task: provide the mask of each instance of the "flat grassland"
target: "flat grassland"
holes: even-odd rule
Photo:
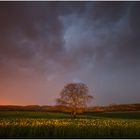
[[[74,118],[70,115],[65,113],[47,112],[36,112],[16,111],[0,111],[0,138],[140,138],[140,112],[126,112],[94,113],[84,113]]]

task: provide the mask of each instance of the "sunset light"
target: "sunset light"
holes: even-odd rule
[[[17,138],[21,139],[28,138],[40,138],[38,139],[57,138],[111,138],[140,138],[140,2],[136,1],[58,1],[27,1],[9,1],[0,1],[0,138]]]

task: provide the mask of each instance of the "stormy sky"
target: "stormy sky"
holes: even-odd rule
[[[68,2],[61,1],[57,2],[55,1],[49,2],[45,1],[39,2],[20,2],[16,1],[14,2],[0,2],[0,104],[21,105],[29,105],[33,104],[44,105],[55,105],[55,100],[59,95],[65,84],[73,82],[84,82],[89,88],[90,94],[94,96],[93,105],[103,105],[125,103],[140,103],[140,2],[98,2],[93,1],[91,2],[78,2],[74,1]]]

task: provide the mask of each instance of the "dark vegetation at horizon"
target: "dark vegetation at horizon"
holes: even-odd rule
[[[10,120],[17,119],[75,119],[71,114],[62,112],[43,112],[27,111],[1,111],[0,114],[0,119],[6,119]],[[136,111],[130,111],[132,112],[126,111],[124,112],[85,112],[80,114],[76,116],[76,119],[111,119],[109,118],[114,119],[118,119],[135,120],[140,120],[140,111],[134,112]]]
[[[68,107],[59,105],[51,106],[43,105],[45,106],[35,105],[20,106],[16,105],[0,105],[0,111],[29,111],[46,112],[62,112],[69,113],[69,111]],[[90,107],[86,108],[84,112],[110,112],[127,111],[140,111],[140,103],[136,103],[134,104],[115,104],[104,106],[100,106]]]

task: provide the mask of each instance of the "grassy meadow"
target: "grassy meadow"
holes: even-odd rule
[[[125,112],[95,113],[84,113],[74,118],[70,115],[65,113],[45,112],[17,111],[0,111],[0,138],[140,138],[140,112]]]

